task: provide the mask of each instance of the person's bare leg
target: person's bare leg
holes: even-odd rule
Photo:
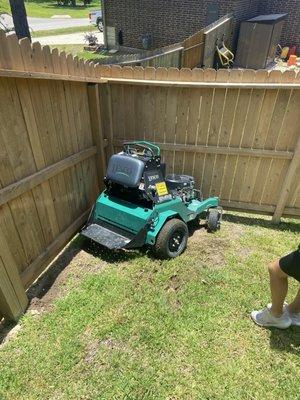
[[[279,264],[279,260],[269,265],[270,287],[271,290],[272,306],[270,310],[271,314],[276,317],[280,317],[283,312],[283,307],[284,301],[286,297],[288,289],[288,275],[281,270]]]
[[[289,304],[288,309],[289,313],[293,314],[297,314],[300,313],[300,288],[295,298],[292,303]]]

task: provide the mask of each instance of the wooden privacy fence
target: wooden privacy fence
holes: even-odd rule
[[[274,221],[278,221],[282,214],[300,216],[300,90],[300,75],[293,72],[282,73],[278,71],[224,70],[192,70],[122,68],[116,66],[102,69],[102,77],[106,76],[110,84],[109,91],[101,91],[102,104],[108,105],[107,109],[103,108],[104,132],[110,132],[110,141],[117,151],[120,147],[120,143],[124,140],[143,138],[158,143],[162,149],[169,172],[184,173],[195,176],[197,185],[201,187],[205,196],[220,195],[223,206],[231,208],[273,214]],[[135,82],[127,78],[135,78]]]
[[[113,64],[117,64],[121,66],[136,66],[149,67],[149,66],[157,68],[158,67],[181,67],[182,53],[183,47],[181,43],[177,43],[160,49],[149,51],[143,51],[136,54],[122,54],[104,58],[98,61],[99,64],[107,64],[111,65]]]
[[[181,65],[184,68],[189,68],[202,67],[210,68],[214,67],[214,62],[217,44],[221,48],[223,40],[227,45],[232,46],[233,14],[228,14],[199,31],[182,42],[183,47]]]
[[[242,71],[238,70],[227,71],[177,69],[107,66],[94,65],[36,44],[31,45],[27,39],[19,44],[15,36],[4,37],[0,32],[0,111],[2,122],[0,130],[0,314],[15,319],[26,309],[27,301],[25,290],[46,267],[84,222],[101,185],[107,157],[119,149],[124,140],[139,139],[151,140],[159,144],[169,171],[194,175],[205,196],[219,195],[224,207],[273,214],[275,222],[283,215],[300,217],[300,114],[300,78],[293,72]]]
[[[180,43],[173,44],[159,49],[147,51],[140,51],[136,54],[122,54],[104,58],[98,61],[99,64],[111,65],[116,64],[123,66],[162,67],[192,68],[204,66],[213,68],[216,49],[216,44],[221,47],[223,38],[227,44],[231,45],[232,39],[232,30],[233,18],[232,13],[224,16],[215,22],[197,32]]]
[[[0,314],[14,319],[23,311],[27,304],[27,299],[24,291],[37,277],[84,222],[97,193],[103,174],[103,165],[95,158],[99,156],[99,139],[92,136],[99,128],[95,123],[99,110],[95,110],[97,89],[82,82],[6,78],[2,77],[0,81],[0,113],[1,117],[0,140]],[[24,41],[19,45],[15,36],[6,37],[2,35],[0,39],[0,68],[27,71],[40,71],[56,74],[84,74],[82,66],[69,57],[59,56],[57,52],[51,54],[49,48],[42,48],[35,44],[32,50],[28,41]]]
[[[194,68],[198,66],[202,66],[202,64],[204,53],[204,48],[205,44],[204,39],[204,28],[182,42],[183,47],[182,56],[181,66],[185,68]]]

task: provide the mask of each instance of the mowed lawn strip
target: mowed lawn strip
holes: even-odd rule
[[[84,50],[84,45],[76,44],[69,44],[67,45],[51,45],[50,48],[52,49],[57,48],[60,52],[65,51],[67,55],[68,54],[73,54],[71,55],[76,56],[80,59],[86,59],[88,60],[97,62],[97,60],[105,58],[107,56],[101,53],[95,53],[91,51],[88,51]]]
[[[3,13],[10,13],[11,10],[10,9],[9,1],[7,0],[0,0],[0,14]]]
[[[90,33],[88,32],[98,31],[98,29],[96,26],[88,25],[87,26],[77,27],[73,27],[56,29],[48,30],[34,31],[30,34],[33,38],[40,37],[53,36],[65,34],[70,34],[74,33],[83,32]]]
[[[73,18],[88,18],[89,11],[101,9],[101,5],[100,1],[93,0],[91,4],[84,6],[82,1],[77,0],[77,7],[65,6],[58,6],[56,0],[26,0],[25,4],[27,16],[31,17],[46,18],[50,18],[54,15],[68,15]]]
[[[77,1],[77,7],[65,6],[58,6],[56,0],[26,0],[25,2],[26,12],[28,17],[46,18],[50,18],[54,15],[68,15],[73,18],[87,18],[90,11],[97,10],[101,10],[101,2],[99,1],[93,0],[91,4],[84,6],[82,1]],[[6,12],[11,14],[11,11],[8,0],[0,0],[0,13]]]
[[[300,231],[299,220],[286,220],[278,227],[273,226],[266,217],[229,213],[225,217],[221,231],[210,235],[203,229],[196,231],[190,239],[187,251],[179,258],[169,261],[159,261],[142,252],[115,253],[101,250],[96,246],[83,244],[80,238],[76,238],[70,246],[72,254],[70,262],[45,296],[31,305],[30,310],[21,320],[21,327],[16,336],[0,347],[0,398],[8,399],[155,399],[296,399],[299,395],[299,372],[300,328],[292,327],[285,331],[274,329],[262,329],[254,325],[248,317],[251,309],[265,306],[269,299],[266,263],[298,246]],[[289,300],[300,286],[291,280]],[[47,296],[55,289],[55,297],[51,304],[46,305]],[[33,313],[33,306],[39,307],[39,313]]]

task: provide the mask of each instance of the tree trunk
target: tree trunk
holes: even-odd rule
[[[16,34],[19,40],[20,39],[26,37],[28,37],[31,41],[31,37],[28,24],[25,6],[24,4],[24,0],[9,0]]]

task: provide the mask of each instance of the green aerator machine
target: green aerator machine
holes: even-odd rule
[[[159,258],[166,259],[178,257],[186,248],[189,235],[188,227],[191,223],[198,224],[200,219],[206,220],[206,230],[213,232],[219,229],[222,216],[222,210],[217,197],[203,198],[200,190],[195,189],[194,177],[185,175],[165,174],[166,166],[161,161],[160,148],[152,143],[144,141],[124,142],[123,151],[110,157],[105,178],[105,189],[97,199],[93,207],[86,225],[82,231],[82,235],[109,249],[131,249],[146,246],[151,247]]]

